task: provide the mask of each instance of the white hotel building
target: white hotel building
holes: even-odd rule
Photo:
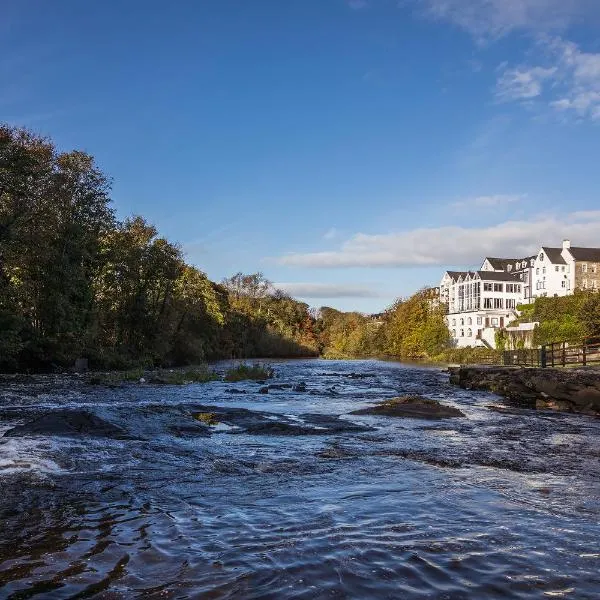
[[[533,324],[523,324],[518,327],[510,327],[510,323],[518,316],[517,305],[532,302],[536,297],[572,295],[574,289],[600,289],[600,248],[574,248],[566,239],[561,248],[541,247],[536,256],[514,259],[486,257],[479,271],[446,271],[440,283],[440,301],[446,303],[448,308],[447,323],[454,345],[458,347],[481,346],[494,348],[496,330],[508,328],[513,331],[531,331]]]

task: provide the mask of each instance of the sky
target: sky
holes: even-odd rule
[[[86,1],[2,0],[0,7],[0,122],[26,127],[52,138],[61,150],[82,149],[94,155],[100,168],[114,178],[112,195],[119,218],[140,213],[185,251],[187,259],[218,281],[237,272],[261,272],[277,286],[312,305],[375,313],[426,285],[437,285],[445,269],[479,268],[484,256],[520,257],[535,253],[540,245],[559,246],[565,237],[575,245],[600,245],[600,0],[177,0]]]

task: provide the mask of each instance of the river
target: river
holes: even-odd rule
[[[466,391],[450,386],[441,369],[373,361],[273,360],[276,376],[268,393],[258,393],[263,384],[215,382],[182,386],[132,384],[111,388],[91,385],[72,377],[7,378],[2,385],[0,409],[0,598],[279,598],[598,598],[600,594],[600,421],[589,417],[512,408],[492,394]],[[52,412],[83,410],[118,427],[124,435],[2,436],[13,427]],[[461,409],[466,417],[435,421],[349,414],[378,401],[403,394],[420,394]],[[214,411],[216,426],[203,425],[191,415]]]

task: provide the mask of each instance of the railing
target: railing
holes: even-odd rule
[[[503,352],[503,364],[506,366],[516,366],[537,367],[541,367],[541,349],[519,349],[517,350],[509,350]]]
[[[503,365],[508,366],[542,367],[563,367],[580,365],[584,366],[596,364],[600,364],[600,338],[594,338],[576,341],[566,341],[553,343],[542,346],[538,349],[529,349],[509,350],[503,352]]]
[[[595,338],[573,343],[571,342],[562,342],[549,344],[541,347],[540,352],[540,361],[542,367],[550,366],[554,367],[559,366],[565,367],[571,365],[581,365],[585,366],[600,363],[600,338]]]

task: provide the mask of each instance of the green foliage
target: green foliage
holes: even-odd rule
[[[594,337],[600,335],[600,295],[592,291],[581,291],[577,290],[573,295],[561,297],[545,297],[537,298],[535,302],[529,305],[520,306],[521,315],[518,322],[538,322],[539,324],[534,333],[534,345],[542,345],[555,342],[579,340],[586,337]]]
[[[148,382],[154,384],[177,385],[184,385],[192,383],[209,383],[207,382],[218,380],[219,376],[205,365],[197,367],[183,370],[170,370],[168,371],[162,370],[152,373],[148,376]]]
[[[204,413],[200,412],[193,415],[195,419],[205,424],[210,426],[219,424],[218,415],[215,413]]]
[[[265,380],[274,377],[274,370],[270,367],[262,365],[257,363],[252,365],[242,363],[235,367],[228,369],[225,374],[224,380],[230,382],[236,382],[244,380]]]

